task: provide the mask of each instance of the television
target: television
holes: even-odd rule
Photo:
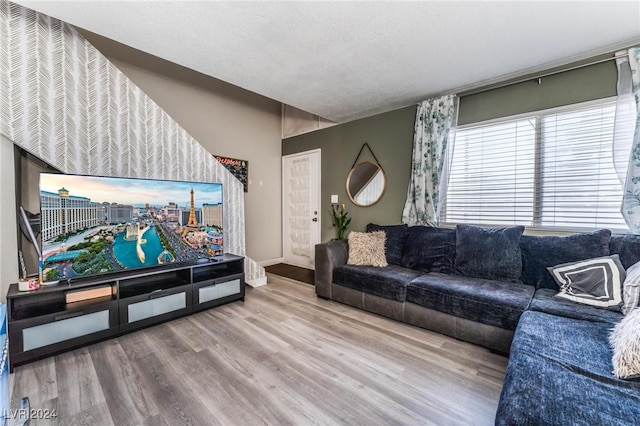
[[[35,237],[39,232],[40,224],[40,220],[39,216],[27,211],[21,206],[19,208],[19,226],[22,232],[30,243],[33,245],[38,257],[41,258],[41,253],[39,245],[40,241]]]
[[[46,173],[41,173],[39,179],[40,201],[40,276],[43,284],[133,269],[158,267],[162,265],[184,262],[214,261],[224,253],[223,234],[223,187],[221,183],[213,183]]]

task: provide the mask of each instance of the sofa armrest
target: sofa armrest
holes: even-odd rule
[[[319,297],[331,299],[331,287],[333,279],[333,268],[346,264],[348,256],[348,245],[346,240],[335,240],[320,244],[315,245],[315,285],[316,293]]]

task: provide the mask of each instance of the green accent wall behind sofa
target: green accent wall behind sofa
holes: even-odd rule
[[[416,106],[412,106],[285,139],[282,143],[282,156],[321,148],[321,212],[322,242],[335,238],[335,230],[332,226],[330,211],[330,194],[338,194],[340,203],[344,203],[352,218],[350,229],[354,231],[364,231],[367,223],[372,222],[380,224],[400,224],[409,182]],[[369,145],[386,173],[387,181],[386,191],[379,202],[369,207],[358,207],[351,202],[346,193],[346,178],[360,149],[366,141]],[[366,148],[358,161],[367,160],[375,161]]]
[[[335,237],[335,230],[331,227],[330,204],[330,194],[338,194],[340,203],[345,203],[353,219],[350,230],[363,231],[367,223],[400,224],[410,175],[416,105],[285,139],[282,143],[282,156],[321,148],[321,200],[322,240],[327,241]],[[534,77],[559,68],[552,69],[527,76],[531,80],[474,94],[461,94],[458,121],[460,125],[602,98],[616,95],[617,68],[613,60],[541,78],[540,85]],[[387,174],[387,189],[381,200],[371,207],[356,207],[347,197],[345,188],[346,178],[358,152],[364,142],[368,142]],[[615,51],[566,65],[564,69],[613,57]],[[374,160],[367,150],[359,160]]]
[[[614,60],[541,78],[540,83],[534,78],[535,74],[531,74],[532,80],[467,96],[461,96],[459,109],[458,126],[503,117],[599,99],[616,96],[617,68]],[[613,53],[566,65],[567,68],[580,65],[583,63],[596,61],[614,56]]]

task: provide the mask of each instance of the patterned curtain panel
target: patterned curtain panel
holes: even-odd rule
[[[632,90],[635,100],[635,122],[632,146],[628,161],[628,166],[624,190],[623,201],[621,211],[629,228],[633,233],[640,234],[640,47],[635,47],[628,50],[628,59],[631,72],[631,78]]]
[[[457,117],[457,97],[453,95],[447,95],[442,97],[426,100],[418,105],[415,124],[412,160],[412,174],[401,222],[411,225],[421,225],[438,226],[440,209],[446,195],[448,164],[447,157],[449,138],[451,130],[455,125]]]

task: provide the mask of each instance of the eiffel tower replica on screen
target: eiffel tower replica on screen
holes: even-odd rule
[[[193,187],[190,192],[191,196],[190,207],[190,211],[189,218],[187,223],[184,227],[183,236],[184,236],[189,232],[195,231],[199,231],[199,226],[197,222],[195,211],[194,192]]]

